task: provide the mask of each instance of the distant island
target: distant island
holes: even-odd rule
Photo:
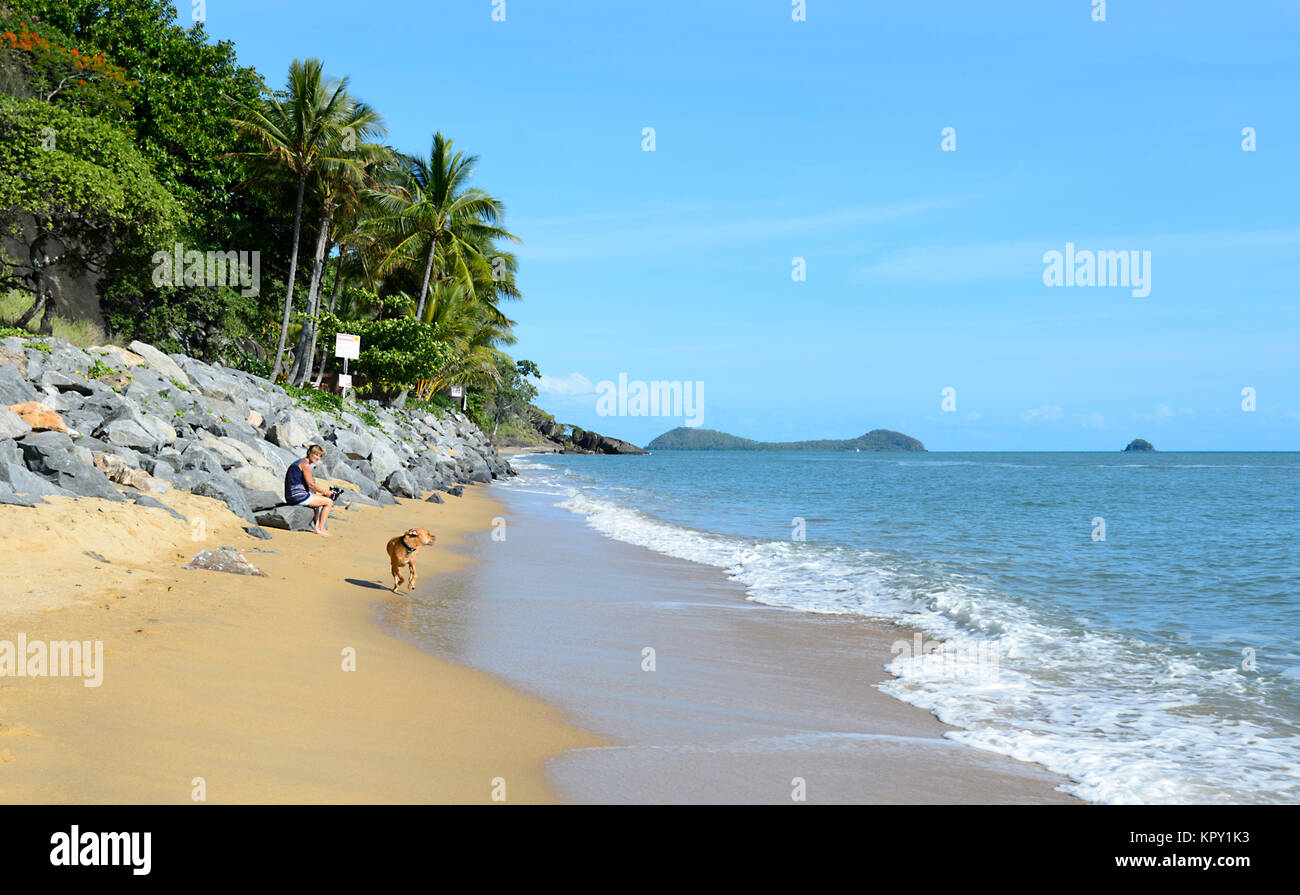
[[[1124,448],[1124,452],[1151,452],[1155,450],[1154,446],[1149,442],[1143,439],[1139,438],[1133,440]]]
[[[658,436],[645,447],[651,451],[688,450],[703,451],[815,450],[838,451],[926,451],[924,445],[918,440],[891,430],[876,429],[854,439],[783,442],[760,442],[709,429],[678,427]]]

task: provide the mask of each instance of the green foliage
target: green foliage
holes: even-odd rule
[[[369,383],[383,389],[413,388],[419,380],[430,378],[450,360],[450,347],[433,339],[432,327],[409,317],[374,320],[355,320],[344,322],[329,313],[320,317],[320,334],[326,345],[333,345],[335,336],[339,331],[355,334],[361,337],[360,357],[355,364],[355,371]]]
[[[105,376],[117,375],[120,371],[104,363],[97,358],[90,366],[87,373],[88,379],[98,379]]]
[[[87,53],[101,53],[140,85],[140,101],[133,104],[128,123],[161,182],[190,210],[209,222],[228,217],[235,209],[230,187],[243,176],[239,165],[225,154],[240,149],[242,142],[223,115],[213,113],[224,106],[223,95],[254,99],[260,90],[260,79],[253,69],[237,66],[233,44],[226,41],[211,43],[201,22],[184,29],[176,24],[176,6],[166,0],[20,0],[16,12],[25,17],[36,16],[45,27],[56,29]],[[208,233],[220,241],[229,233]]]
[[[102,313],[117,341],[134,338],[272,378],[277,342],[300,320],[293,381],[306,382],[313,350],[329,355],[338,328],[362,335],[363,355],[352,367],[361,393],[384,397],[403,389],[433,393],[427,409],[444,414],[454,403],[436,393],[451,384],[467,387],[468,414],[482,426],[525,425],[537,366],[513,361],[500,350],[513,342],[512,323],[498,308],[499,301],[518,299],[515,257],[498,245],[516,239],[504,226],[502,202],[469,184],[475,160],[438,132],[427,156],[395,156],[391,149],[371,140],[384,132],[379,112],[347,94],[347,79],[329,76],[317,60],[294,63],[286,90],[270,91],[255,70],[238,64],[232,44],[212,41],[201,24],[177,25],[177,8],[167,0],[0,0],[0,228],[27,241],[12,259],[0,257],[0,293],[31,295],[40,283],[37,266],[82,285],[98,282]],[[261,289],[252,297],[232,288],[155,283],[153,256],[179,242],[185,251],[260,251]],[[41,330],[48,333],[52,321],[79,345],[106,339],[89,324],[56,317],[60,294],[49,292]],[[339,255],[323,264],[292,263],[298,238],[309,260],[319,232]],[[372,411],[359,409],[369,426],[379,423]],[[304,401],[331,401],[313,389]]]
[[[311,388],[302,388],[290,385],[283,385],[286,394],[294,398],[298,405],[311,412],[324,413],[339,417],[344,409],[342,397],[338,394]]]
[[[9,236],[21,236],[20,215],[31,215],[40,230],[76,244],[67,254],[81,266],[99,259],[124,242],[161,244],[169,239],[181,219],[181,209],[171,195],[156,181],[148,164],[122,132],[101,121],[35,100],[20,100],[0,94],[0,132],[6,136],[0,143],[0,218],[10,222]]]

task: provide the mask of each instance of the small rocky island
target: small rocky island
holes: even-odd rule
[[[1133,439],[1124,449],[1124,452],[1153,452],[1155,449],[1151,443],[1141,438]]]

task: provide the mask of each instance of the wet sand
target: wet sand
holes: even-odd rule
[[[568,752],[549,762],[549,776],[563,800],[577,802],[790,804],[801,791],[808,803],[1058,803],[1079,801],[1058,789],[1069,781],[1039,766],[977,750],[943,737],[950,726],[877,690],[893,643],[913,632],[870,620],[811,615],[747,602],[743,589],[716,570],[605,538],[524,485],[496,490],[507,507],[490,531],[471,534],[462,549],[481,561],[439,579],[417,602],[383,612],[382,621],[401,635],[454,661],[492,672],[564,710],[577,723],[613,742]]]

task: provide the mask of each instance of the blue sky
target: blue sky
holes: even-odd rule
[[[1095,23],[1092,0],[986,3],[807,0],[807,21],[792,21],[790,0],[702,0],[696,3],[505,0],[505,21],[492,21],[493,0],[276,3],[208,0],[206,28],[278,86],[292,57],[317,56],[387,117],[390,142],[406,151],[425,152],[436,128],[481,158],[476,183],[506,201],[508,227],[521,237],[516,357],[532,358],[546,375],[539,404],[562,420],[641,443],[683,422],[681,417],[600,417],[595,384],[615,379],[704,382],[703,426],[761,439],[852,437],[873,428],[900,429],[935,450],[1116,450],[1136,436],[1169,450],[1294,450],[1300,447],[1300,105],[1300,11],[1290,2],[1111,2]],[[1130,288],[1043,285],[1045,252],[1077,250],[1150,252],[1151,294],[1135,298]],[[946,127],[956,130],[956,152],[940,148]],[[806,281],[791,279],[795,257],[806,259]],[[1241,150],[1245,127],[1255,128],[1256,151]],[[1242,389],[1254,388],[1256,411],[1243,411]],[[645,127],[655,128],[655,152],[642,151]],[[955,389],[956,410],[942,410],[943,389]]]

